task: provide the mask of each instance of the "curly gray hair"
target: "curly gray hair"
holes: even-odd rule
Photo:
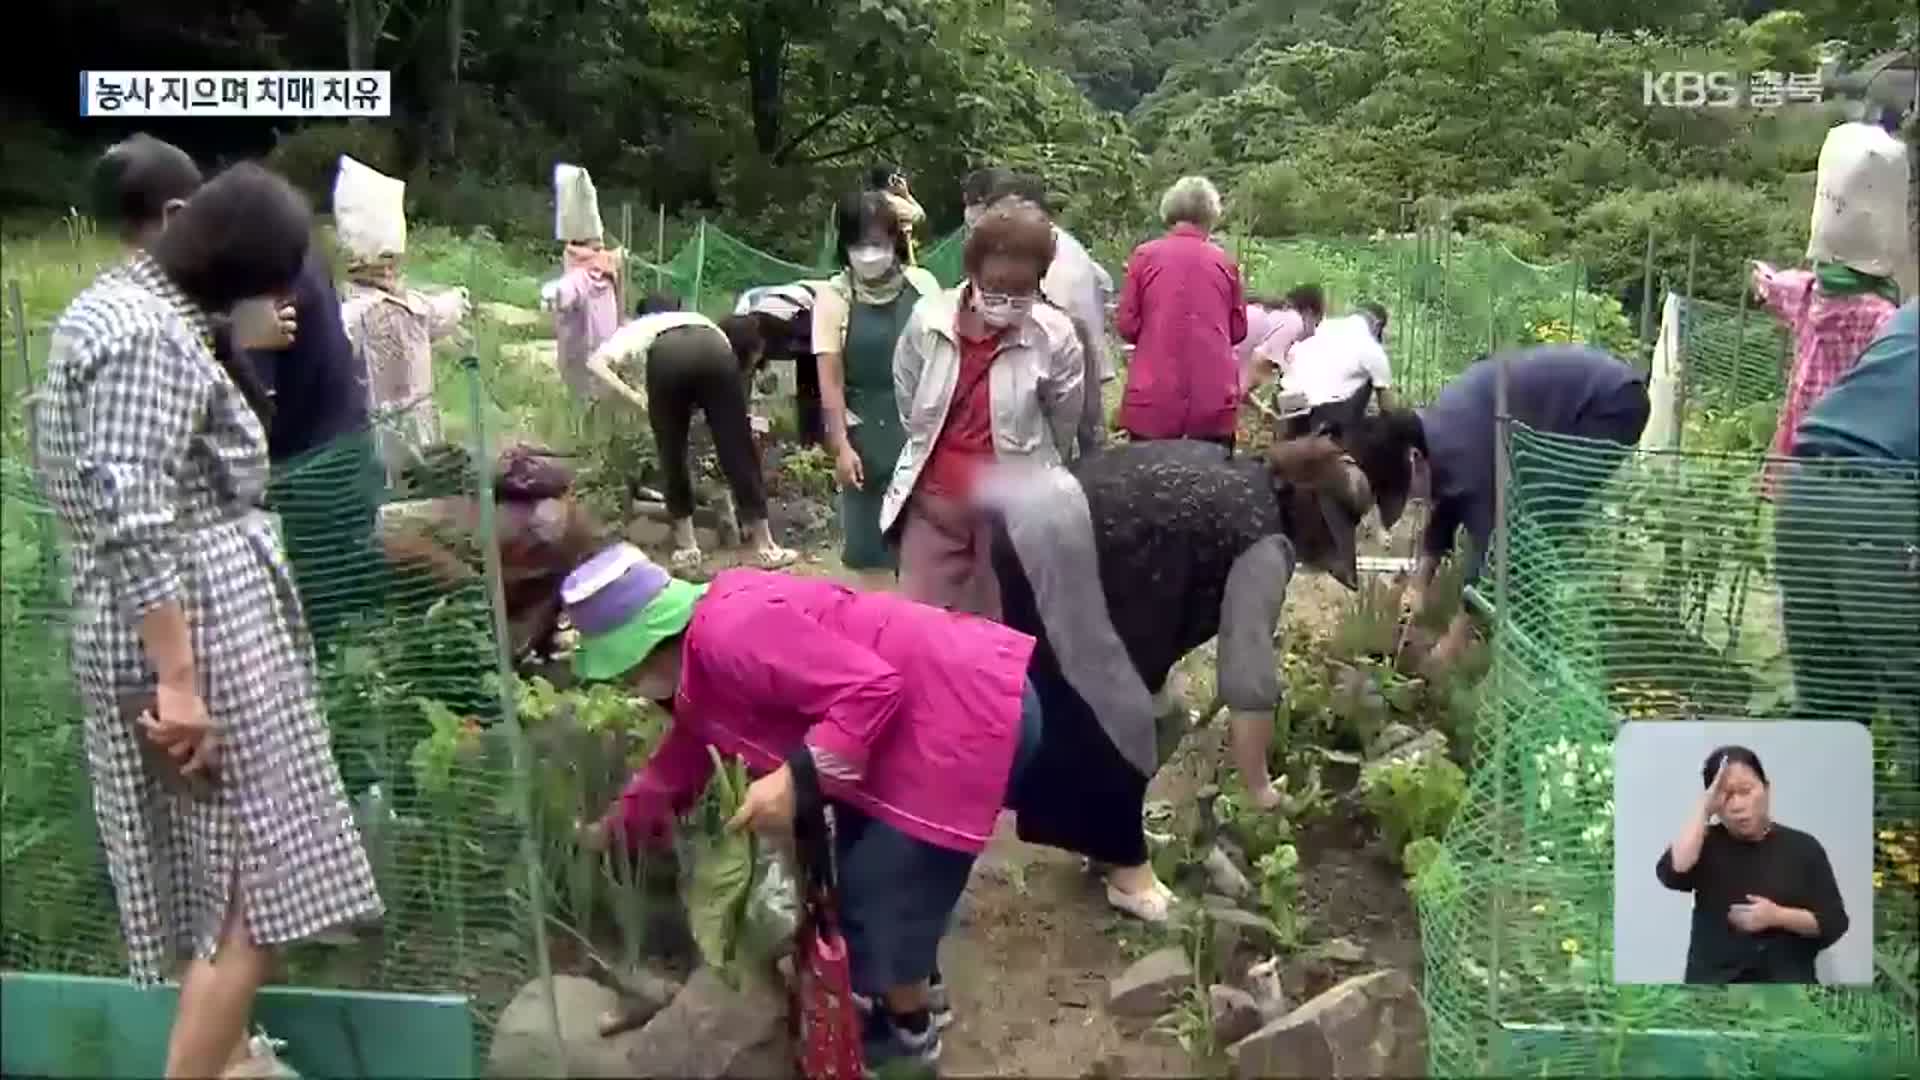
[[[1164,223],[1169,226],[1186,223],[1209,229],[1218,224],[1222,215],[1222,201],[1220,193],[1212,182],[1203,176],[1187,176],[1179,179],[1166,191],[1161,200],[1159,210]]]

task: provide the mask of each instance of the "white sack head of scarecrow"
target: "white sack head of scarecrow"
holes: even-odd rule
[[[345,155],[341,156],[332,196],[338,241],[352,274],[390,277],[406,248],[406,224],[404,212],[405,184]]]
[[[1914,222],[1909,221],[1909,147],[1877,125],[1845,122],[1829,131],[1819,158],[1807,257],[1813,263],[1840,263],[1860,273],[1899,281],[1905,294],[1912,295],[1916,288]]]
[[[562,163],[555,166],[554,177],[556,208],[556,240],[566,244],[598,246],[603,242],[604,230],[596,189],[588,172],[583,167]]]

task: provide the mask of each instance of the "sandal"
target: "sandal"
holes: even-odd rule
[[[1156,881],[1152,887],[1139,893],[1124,892],[1109,882],[1106,887],[1106,897],[1109,905],[1121,912],[1151,924],[1165,924],[1170,916],[1170,910],[1175,898],[1172,892],[1162,883]]]
[[[685,572],[699,569],[704,555],[698,547],[690,547],[677,550],[672,553],[669,560],[670,569],[677,572]]]
[[[762,570],[778,570],[795,563],[800,555],[796,550],[776,547],[759,549],[754,554],[754,560]]]

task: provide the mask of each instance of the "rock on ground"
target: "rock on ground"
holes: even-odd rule
[[[1247,878],[1228,853],[1219,846],[1215,846],[1208,853],[1203,864],[1211,885],[1216,892],[1235,900],[1243,900],[1252,894],[1253,888]]]
[[[557,366],[557,346],[555,341],[548,339],[504,344],[499,348],[502,359],[525,367],[552,369]]]
[[[1222,1044],[1233,1044],[1252,1034],[1262,1026],[1263,1018],[1257,1002],[1246,991],[1226,985],[1213,985],[1209,991],[1209,1002],[1214,1036]]]
[[[1179,994],[1193,982],[1194,973],[1186,952],[1178,947],[1166,947],[1146,956],[1110,982],[1107,1011],[1117,1016],[1150,1020],[1164,1014],[1177,1002]]]
[[[552,1000],[557,1004],[560,1026],[557,1044],[552,1029],[552,1012],[544,983],[539,978],[525,985],[502,1012],[496,1024],[485,1073],[490,1077],[509,1078],[557,1077],[615,1077],[628,1075],[610,1040],[600,1037],[598,1027],[602,1015],[621,1006],[619,994],[588,979],[575,976],[554,976]]]
[[[770,1080],[793,1075],[792,1051],[788,1037],[786,995],[770,981],[748,982],[736,992],[708,967],[697,970],[674,1001],[638,1031],[622,1038],[624,1076],[670,1078],[685,1080]]]
[[[1260,1077],[1301,1076],[1344,1078],[1424,1075],[1427,1063],[1425,1014],[1417,992],[1404,972],[1389,969],[1346,980],[1230,1047],[1228,1054],[1235,1080]]]
[[[670,1077],[676,1080],[757,1080],[790,1076],[793,1068],[786,1035],[786,998],[767,983],[734,991],[709,969],[697,971],[678,995],[642,1027],[605,1038],[598,1032],[601,1017],[611,1011],[631,1008],[634,1002],[590,980],[575,976],[554,977],[554,999],[559,1007],[560,1028],[558,1046],[551,1032],[551,1012],[540,980],[528,984],[504,1010],[497,1024],[487,1066],[487,1076],[502,1078],[570,1077],[586,1078]]]
[[[536,325],[545,321],[545,317],[538,311],[500,302],[485,302],[475,306],[476,313],[488,321],[507,326],[516,327]]]

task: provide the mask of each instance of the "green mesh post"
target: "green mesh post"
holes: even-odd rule
[[[1920,1064],[1914,972],[1920,910],[1920,597],[1899,553],[1920,536],[1920,469],[1794,466],[1774,503],[1763,502],[1753,484],[1759,456],[1629,449],[1531,431],[1509,420],[1507,487],[1494,561],[1494,664],[1475,742],[1467,799],[1445,840],[1443,854],[1413,883],[1422,924],[1433,1075],[1622,1076],[1911,1075]],[[1764,721],[1786,717],[1868,722],[1875,746],[1873,938],[1879,970],[1872,988],[1614,986],[1612,741],[1620,724],[1690,718]],[[1748,579],[1744,603],[1724,603],[1744,569]]]
[[[700,310],[703,285],[705,281],[707,226],[706,220],[702,218],[699,222],[696,241],[697,251],[695,258],[691,306],[696,310]]]
[[[493,634],[495,672],[501,687],[499,724],[511,746],[513,804],[521,822],[519,852],[526,883],[530,925],[538,978],[545,988],[556,1063],[562,1077],[569,1074],[546,931],[548,908],[542,861],[534,835],[535,819],[528,743],[518,722],[515,692],[516,678],[508,646],[511,636],[505,593],[500,544],[490,540],[497,535],[493,479],[494,470],[478,358],[470,355],[463,360],[472,411],[473,483],[479,510],[478,519]]]

